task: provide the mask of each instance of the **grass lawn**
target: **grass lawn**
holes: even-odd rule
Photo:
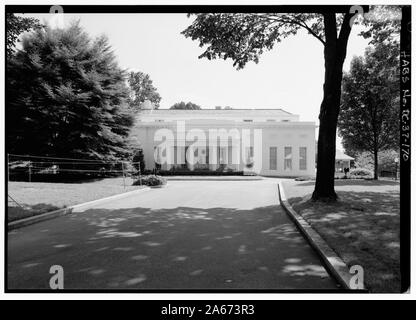
[[[8,182],[8,194],[24,208],[22,208],[8,197],[8,222],[36,215],[61,208],[90,201],[141,188],[140,186],[132,186],[132,178],[126,178],[126,188],[123,187],[123,178],[108,178],[90,182],[71,183],[13,182]]]
[[[364,268],[364,279],[366,287],[372,292],[400,292],[400,190],[398,182],[389,180],[372,181],[368,180],[335,180],[335,188],[340,200],[336,203],[324,204],[310,201],[314,186],[314,181],[304,181],[284,180],[283,184],[287,198],[297,212],[302,215],[339,255],[349,266],[360,265]]]

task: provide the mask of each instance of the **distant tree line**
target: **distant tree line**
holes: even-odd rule
[[[160,106],[161,97],[153,83],[148,74],[138,71],[140,72],[130,72],[128,76],[128,81],[131,91],[129,98],[129,103],[131,107],[135,110],[139,110],[144,101],[149,100],[153,105],[155,109],[158,109]]]
[[[201,108],[200,106],[194,103],[190,102],[184,103],[186,102],[180,101],[182,102],[176,103],[170,107],[170,109],[183,110],[200,110]]]

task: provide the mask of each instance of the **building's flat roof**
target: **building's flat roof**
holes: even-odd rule
[[[336,160],[354,160],[354,158],[349,156],[345,154],[340,150],[336,149]]]
[[[259,113],[260,110],[261,115],[273,114],[274,115],[278,114],[283,115],[295,115],[291,113],[280,108],[273,108],[275,109],[267,108],[238,108],[226,109],[195,109],[191,110],[183,109],[143,109],[139,111],[142,113],[188,113],[186,114],[203,112],[204,113],[242,113],[246,112],[251,113]]]

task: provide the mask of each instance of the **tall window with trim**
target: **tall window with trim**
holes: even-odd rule
[[[299,169],[302,170],[306,170],[307,168],[307,148],[305,147],[300,147],[299,150]]]
[[[270,162],[269,166],[270,170],[277,170],[277,147],[270,147]]]
[[[285,147],[284,150],[284,170],[292,170],[292,147]]]

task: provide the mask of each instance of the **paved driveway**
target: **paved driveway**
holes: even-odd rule
[[[23,288],[49,288],[49,268],[53,265],[61,265],[64,269],[65,289],[139,289],[143,288],[172,289],[256,288],[271,289],[306,288],[313,289],[336,288],[336,284],[325,270],[316,255],[278,204],[277,181],[272,179],[259,181],[170,181],[166,188],[149,190],[138,195],[99,205],[85,211],[47,221],[10,232],[8,238],[8,289]]]

